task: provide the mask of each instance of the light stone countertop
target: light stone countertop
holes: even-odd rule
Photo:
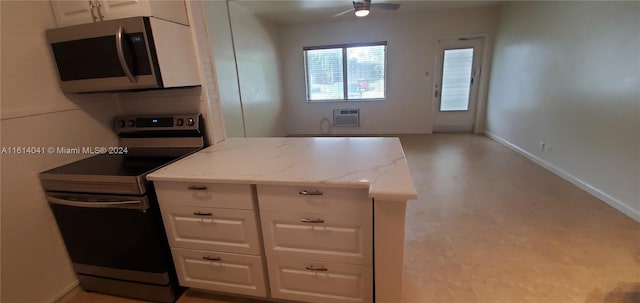
[[[148,180],[159,181],[207,182],[297,186],[306,185],[360,188],[369,188],[369,197],[387,201],[404,201],[417,198],[417,194],[404,154],[399,138],[365,137],[322,137],[320,138],[229,138],[222,142],[198,152],[147,175]]]

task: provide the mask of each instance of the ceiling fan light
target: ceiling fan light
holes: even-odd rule
[[[367,8],[363,7],[359,8],[358,7],[355,11],[355,15],[358,17],[364,17],[368,15],[369,14],[369,10]]]

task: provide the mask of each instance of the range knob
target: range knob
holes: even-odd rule
[[[121,128],[125,127],[126,123],[125,120],[118,120],[117,123],[118,127]]]
[[[195,124],[195,120],[192,118],[188,118],[186,124],[188,126],[193,126]]]
[[[127,126],[130,127],[134,127],[135,125],[135,121],[133,120],[128,120],[127,122]]]
[[[184,121],[181,117],[180,119],[177,119],[176,122],[176,126],[182,126],[184,125]]]

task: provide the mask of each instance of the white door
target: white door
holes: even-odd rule
[[[95,10],[92,12],[94,3],[89,1],[64,1],[58,0],[51,2],[58,27],[95,22],[97,17]]]
[[[367,266],[319,261],[286,257],[268,257],[268,266],[269,280],[272,298],[317,303],[373,303],[373,271],[371,266]],[[384,287],[383,284],[377,287]]]
[[[434,88],[434,113],[433,132],[472,132],[475,124],[481,62],[484,38],[438,39],[438,50],[436,56],[436,80]]]
[[[146,16],[151,15],[149,6],[150,2],[147,0],[100,0],[102,13],[105,16],[103,20],[109,20],[129,17],[136,16]]]
[[[260,256],[245,255],[186,249],[172,248],[171,250],[180,284],[182,286],[232,293],[262,297],[266,297],[266,287],[263,262]]]
[[[163,205],[161,209],[170,246],[173,247],[220,251],[225,252],[251,254],[260,254],[260,247],[254,210],[242,210],[184,206],[179,206],[175,204]]]
[[[373,225],[371,216],[320,214],[311,214],[288,212],[282,212],[260,211],[266,256],[280,256],[290,258],[303,258],[343,263],[368,265],[372,264],[372,245],[373,236],[372,229]]]

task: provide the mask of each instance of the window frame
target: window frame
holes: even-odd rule
[[[323,103],[332,102],[367,102],[374,101],[372,102],[386,101],[388,96],[388,91],[387,87],[388,79],[388,46],[387,41],[379,41],[381,42],[360,43],[339,44],[303,47],[303,60],[305,83],[305,96],[306,102],[319,102]],[[371,46],[380,46],[384,46],[384,95],[382,98],[366,98],[348,99],[348,84],[347,53],[348,48]],[[329,99],[311,100],[310,98],[308,68],[306,51],[313,50],[321,50],[324,49],[342,49],[343,96],[343,99]]]

